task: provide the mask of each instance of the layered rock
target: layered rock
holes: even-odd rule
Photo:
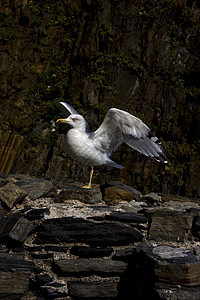
[[[199,223],[200,207],[198,201],[193,199],[152,193],[144,196],[131,187],[125,186],[118,182],[116,189],[116,198],[119,194],[119,187],[131,191],[133,200],[122,199],[113,205],[107,205],[108,198],[104,201],[106,190],[111,184],[99,187],[90,191],[80,188],[81,184],[76,182],[41,180],[19,175],[2,176],[0,192],[5,190],[5,186],[11,183],[16,189],[20,187],[25,196],[6,205],[8,198],[13,196],[9,192],[6,199],[0,196],[1,208],[0,221],[1,225],[0,234],[0,295],[2,299],[89,299],[145,299],[151,297],[155,299],[188,299],[188,295],[193,299],[199,299],[200,291],[200,279]],[[115,198],[114,182],[111,199]]]

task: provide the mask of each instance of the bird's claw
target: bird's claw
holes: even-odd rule
[[[81,187],[84,189],[92,189],[92,186],[90,185],[85,185]]]

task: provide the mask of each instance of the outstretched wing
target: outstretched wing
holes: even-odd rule
[[[79,114],[72,106],[65,102],[59,102],[61,111],[63,115],[63,117],[67,118],[70,114]]]
[[[59,102],[61,111],[64,117],[67,118],[69,115],[74,114],[79,114],[72,106],[65,102]],[[89,125],[87,121],[85,119],[86,123],[86,132],[89,133],[90,131]]]
[[[162,162],[167,163],[167,157],[165,151],[162,146],[160,141],[151,132],[147,125],[144,124],[141,120],[134,116],[124,111],[114,108],[109,109],[103,122],[99,128],[95,132],[91,133],[89,137],[94,140],[96,147],[106,152],[110,155],[123,141],[132,148],[149,157]]]

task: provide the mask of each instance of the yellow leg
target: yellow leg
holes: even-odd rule
[[[93,173],[93,166],[90,172],[90,177],[89,184],[86,186],[82,186],[82,188],[92,189],[91,188],[93,187],[91,185]]]

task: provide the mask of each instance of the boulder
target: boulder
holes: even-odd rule
[[[126,201],[129,202],[133,200],[134,199],[140,200],[140,197],[141,193],[132,187],[126,185],[120,182],[116,181],[111,181],[106,184],[101,186],[101,188],[103,196],[103,200],[105,201],[107,205],[113,205],[118,203],[122,201]]]
[[[113,205],[119,203],[121,201],[125,201],[130,202],[133,198],[133,196],[131,192],[118,187],[109,187],[105,189],[104,201],[105,201],[107,205]]]

